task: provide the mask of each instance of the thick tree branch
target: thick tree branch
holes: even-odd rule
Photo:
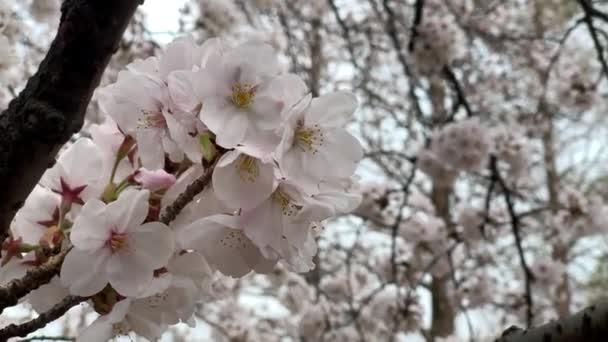
[[[57,255],[50,258],[48,262],[38,267],[29,270],[23,278],[10,281],[6,286],[0,288],[0,314],[6,308],[17,304],[19,300],[34,290],[45,284],[49,283],[54,276],[58,274],[64,259],[69,249],[66,250]]]
[[[45,326],[49,323],[61,317],[71,308],[86,300],[86,298],[82,297],[68,296],[48,311],[41,314],[36,318],[20,325],[12,324],[0,330],[0,341],[6,341],[12,337],[23,337]]]
[[[54,157],[62,145],[69,139],[72,134],[80,130],[88,103],[112,55],[118,48],[118,44],[129,22],[137,7],[144,0],[67,0],[63,1],[61,19],[56,36],[46,56],[35,75],[30,78],[25,88],[0,116],[0,190],[0,239],[6,238],[10,222],[46,169],[54,163]]]
[[[608,303],[595,304],[572,316],[548,323],[539,327],[524,330],[514,327],[508,329],[494,342],[578,342],[582,341],[587,342],[604,342],[608,333]]]

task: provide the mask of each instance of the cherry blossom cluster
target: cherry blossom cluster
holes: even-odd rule
[[[596,91],[597,83],[596,76],[600,66],[595,63],[584,63],[583,60],[591,52],[586,49],[575,48],[571,46],[566,46],[563,53],[567,53],[572,57],[568,59],[560,60],[555,69],[553,77],[553,81],[555,85],[549,95],[550,100],[557,105],[562,106],[566,105],[576,110],[586,110],[592,107],[599,99]]]
[[[429,16],[424,19],[417,28],[418,36],[414,42],[412,56],[415,61],[416,68],[423,74],[431,74],[441,72],[442,68],[450,65],[463,56],[464,51],[463,48],[466,43],[466,38],[458,25],[454,16],[447,12],[440,16]],[[440,6],[437,3],[436,6],[429,6],[428,11],[433,11],[438,10]]]
[[[468,172],[477,171],[486,166],[486,162],[492,149],[492,141],[490,137],[489,130],[481,124],[477,118],[472,118],[445,125],[442,129],[435,132],[429,148],[422,149],[418,155],[420,169],[436,180],[445,185],[450,185],[455,179],[460,171],[464,171]]]
[[[313,269],[317,235],[324,220],[353,210],[361,202],[353,172],[362,156],[361,144],[344,129],[357,107],[357,99],[348,92],[337,92],[314,98],[298,75],[283,73],[275,52],[269,45],[249,43],[233,47],[218,39],[210,39],[200,46],[186,36],[168,44],[163,55],[135,61],[118,74],[117,81],[100,90],[96,95],[102,113],[107,114],[106,122],[90,127],[90,137],[80,137],[62,151],[55,165],[46,172],[13,221],[11,238],[4,243],[4,282],[15,278],[48,259],[48,251],[67,250],[59,277],[28,296],[57,302],[66,294],[88,297],[101,317],[83,332],[79,339],[83,341],[105,341],[113,336],[134,332],[151,340],[158,338],[169,326],[181,322],[190,322],[197,300],[213,294],[209,286],[216,270],[227,276],[241,277],[251,272],[268,273],[280,262],[291,271],[302,272]]]

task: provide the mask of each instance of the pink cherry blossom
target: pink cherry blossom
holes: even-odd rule
[[[363,154],[360,142],[344,129],[344,125],[352,116],[357,106],[357,100],[352,94],[344,92],[338,92],[314,99],[304,99],[293,108],[292,113],[288,118],[289,124],[285,127],[283,137],[277,152],[279,164],[287,177],[307,189],[316,190],[320,181],[333,181],[351,176]]]
[[[143,188],[151,191],[155,191],[168,188],[176,182],[175,176],[161,169],[151,171],[144,168],[140,168],[135,172],[134,176],[134,180],[140,184],[141,184]]]
[[[61,279],[63,284],[69,288],[70,293],[84,296],[95,294],[104,288],[108,283],[124,296],[135,296],[144,289],[152,279],[154,270],[165,266],[173,252],[174,244],[172,232],[168,227],[159,222],[144,223],[148,210],[149,191],[126,190],[115,202],[106,205],[98,200],[91,200],[86,203],[71,229],[70,238],[75,247],[67,255],[61,269]]]

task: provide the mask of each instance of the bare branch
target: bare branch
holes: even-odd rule
[[[41,314],[36,318],[20,325],[12,324],[0,330],[0,341],[6,341],[11,337],[23,337],[45,326],[49,323],[61,317],[71,308],[86,300],[86,298],[82,297],[68,296],[48,311]]]
[[[579,5],[580,5],[585,13],[584,20],[587,26],[597,52],[598,59],[602,67],[603,72],[608,78],[608,63],[606,60],[604,48],[601,43],[599,39],[598,33],[593,21],[593,16],[598,16],[598,13],[606,15],[594,9],[590,0],[578,0]]]
[[[416,0],[415,5],[414,3],[415,14],[413,22],[411,29],[411,33],[410,40],[408,45],[408,49],[410,52],[414,50],[415,45],[415,41],[418,35],[418,27],[421,23],[423,18],[424,0]]]
[[[211,166],[207,167],[203,174],[197,179],[190,184],[188,186],[184,192],[180,194],[174,202],[166,208],[164,214],[160,217],[159,221],[168,225],[171,221],[172,222],[186,206],[188,204],[192,201],[194,197],[201,193],[210,183],[215,165],[220,156],[218,155],[215,162]]]
[[[608,325],[606,320],[608,316],[608,303],[600,303],[602,304],[593,305],[572,316],[548,323],[539,327],[524,330],[516,327],[512,327],[506,330],[495,342],[577,342],[583,341],[588,342],[605,342],[608,335]]]
[[[524,295],[527,307],[526,314],[526,323],[529,328],[532,324],[533,318],[533,308],[532,283],[534,280],[534,275],[527,263],[523,250],[520,226],[520,219],[515,210],[511,191],[507,186],[498,169],[496,156],[491,156],[491,165],[492,177],[495,178],[502,189],[509,216],[510,215],[512,232],[515,238],[515,242],[524,276],[525,284],[525,291]]]
[[[0,288],[0,313],[6,308],[17,304],[18,300],[22,298],[32,291],[45,284],[49,283],[54,276],[58,274],[64,259],[69,249],[67,249],[55,256],[54,256],[46,263],[30,270],[26,274],[23,278],[10,281],[6,286]]]

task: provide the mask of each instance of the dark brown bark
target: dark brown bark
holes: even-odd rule
[[[46,263],[30,270],[26,274],[23,278],[18,278],[11,281],[6,285],[0,288],[0,314],[6,308],[17,304],[20,299],[41,286],[50,282],[52,278],[58,274],[64,259],[69,250],[66,250],[61,253],[53,257]]]
[[[514,327],[508,329],[494,342],[599,342],[607,341],[608,333],[608,303],[603,303],[588,307],[575,315],[563,318],[538,327],[524,330]]]
[[[10,222],[46,169],[53,165],[55,156],[61,146],[66,143],[72,134],[80,130],[87,106],[113,53],[117,50],[122,36],[137,7],[144,0],[66,0],[62,3],[60,24],[55,38],[46,56],[35,75],[29,79],[25,88],[0,116],[0,211],[0,239],[7,236]]]
[[[48,311],[41,314],[37,317],[25,323],[19,325],[15,324],[11,324],[5,327],[0,330],[0,342],[4,342],[13,337],[24,337],[33,332],[44,327],[49,323],[61,317],[70,309],[86,300],[87,299],[83,297],[70,296],[63,299],[63,300]]]
[[[455,330],[455,321],[456,313],[452,301],[449,296],[450,276],[448,274],[441,276],[433,276],[430,289],[432,300],[432,317],[430,333],[433,340],[437,337],[445,337],[453,334]],[[447,226],[450,222],[449,196],[451,192],[450,188],[439,187],[434,184],[431,195],[431,199],[436,211],[437,215],[442,218]]]

